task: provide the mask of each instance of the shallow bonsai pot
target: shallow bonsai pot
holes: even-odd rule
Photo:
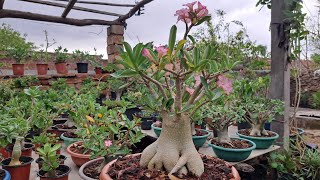
[[[67,153],[70,154],[71,158],[74,163],[75,164],[79,167],[83,165],[85,163],[91,160],[90,157],[92,155],[88,155],[76,153],[71,151],[71,149],[70,149],[73,144],[79,143],[80,142],[77,142],[73,143],[67,147]]]
[[[11,175],[10,174],[7,170],[3,169],[0,170],[3,170],[5,173],[5,175],[2,180],[10,180],[11,179]]]
[[[25,163],[20,165],[14,166],[8,166],[11,160],[11,158],[4,159],[2,162],[2,168],[6,170],[10,173],[11,177],[12,180],[29,180],[31,165],[33,158],[24,156],[21,156],[19,160],[22,162],[24,162]]]
[[[79,169],[79,176],[84,180],[97,180],[92,178],[84,174],[84,172],[83,172],[86,167],[93,163],[97,161],[102,160],[105,158],[103,157],[99,157],[101,158],[94,159],[87,162],[82,165]]]
[[[60,137],[60,138],[64,140],[64,143],[66,147],[67,147],[73,143],[78,141],[78,139],[77,138],[73,138],[65,137],[63,132]]]
[[[112,180],[112,179],[108,174],[110,167],[118,160],[116,159],[112,161],[105,166],[102,170],[100,174],[99,180]],[[237,170],[232,166],[231,171],[232,169],[232,173],[234,177],[235,178],[229,180],[241,180],[240,176]],[[133,154],[128,156],[134,156],[132,157],[140,155],[142,153],[136,153],[138,154]],[[231,165],[229,163],[225,162],[227,165]]]
[[[83,63],[79,62],[81,63],[76,63],[77,65],[77,72],[80,73],[88,73],[88,63]]]
[[[275,133],[276,135],[277,136],[269,137],[256,137],[243,135],[238,132],[236,133],[239,137],[250,140],[256,144],[256,149],[268,149],[275,141],[279,136],[278,134],[272,131],[269,131]]]
[[[37,63],[36,66],[38,75],[47,75],[48,69],[48,64],[44,63]]]
[[[30,157],[32,156],[32,150],[34,149],[34,145],[30,143],[24,143],[24,149],[21,151],[21,153],[22,151],[21,156],[25,156]],[[6,151],[7,151],[10,158],[12,156],[13,146],[15,145],[10,145],[6,147]]]
[[[55,63],[56,70],[58,74],[68,74],[68,72],[67,63]]]
[[[211,132],[208,131],[203,129],[198,129],[198,130],[207,132],[207,134],[203,136],[192,136],[192,138],[193,142],[196,147],[202,147],[204,143],[205,143],[207,138],[210,136]],[[155,126],[153,123],[151,126],[157,136],[159,137],[161,133],[162,128],[156,127]]]
[[[24,64],[12,64],[13,75],[21,76],[24,75]]]
[[[211,146],[213,150],[217,156],[217,157],[226,161],[233,162],[238,162],[247,159],[250,155],[251,153],[256,147],[255,143],[249,140],[241,138],[231,138],[234,139],[239,139],[247,141],[252,145],[251,147],[243,149],[238,149],[226,148],[213,144],[209,144],[210,148]]]
[[[38,164],[39,170],[42,168],[43,160],[41,158],[37,158],[35,162]],[[64,164],[64,161],[68,158],[66,156],[62,155],[59,156],[60,164]]]
[[[42,170],[40,170],[37,174],[40,178],[40,180],[52,180],[50,179],[59,180],[68,180],[69,173],[71,172],[71,168],[69,166],[63,165],[58,165],[60,166],[56,169],[64,172],[62,175],[52,178],[48,178],[42,176],[46,173],[46,172]]]

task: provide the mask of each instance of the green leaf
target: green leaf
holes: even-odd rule
[[[188,38],[193,42],[191,43],[196,44],[196,42],[193,36],[189,35],[188,34]]]
[[[211,20],[211,16],[206,16],[204,17],[197,22],[195,26],[197,26],[201,24],[206,21],[210,21]]]
[[[177,28],[174,24],[171,28],[170,32],[169,41],[169,46],[170,56],[173,51],[176,39]]]
[[[190,105],[188,105],[184,107],[183,108],[180,112],[177,113],[182,113],[187,111],[194,107],[194,105],[192,104]]]
[[[137,73],[135,70],[125,69],[127,70],[119,70],[116,72],[111,74],[112,77],[118,78],[131,77],[138,74]]]
[[[174,102],[174,100],[175,99],[171,98],[167,100],[169,101],[166,102],[166,108],[169,110],[173,104]]]
[[[221,97],[223,93],[223,90],[221,88],[217,88],[213,90],[213,94],[214,94],[213,98],[211,100],[213,101]]]
[[[114,126],[116,125],[110,124],[112,125],[109,125],[110,130],[114,133],[117,134],[119,130],[118,127]]]
[[[130,63],[127,62],[130,66],[131,64],[133,69],[135,67],[134,60],[134,56],[132,51],[132,47],[126,42],[123,42],[123,44],[125,48],[127,55],[128,53],[129,58],[127,59],[129,62]]]
[[[278,163],[274,162],[272,162],[271,165],[271,167],[276,169],[278,167]]]
[[[209,90],[209,87],[206,80],[202,75],[200,78],[201,82],[203,85],[205,89],[205,90]]]

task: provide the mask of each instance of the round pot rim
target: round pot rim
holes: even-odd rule
[[[60,164],[58,168],[61,166],[67,167],[68,169],[68,171],[61,175],[56,177],[50,178],[51,179],[56,179],[61,178],[67,176],[68,176],[72,169],[68,166],[66,165]],[[40,175],[40,172],[43,172],[43,170],[41,170],[37,172],[37,176],[39,177],[43,177],[44,176]]]
[[[55,64],[67,64],[67,62],[57,62],[59,63],[55,62]]]
[[[152,128],[157,130],[161,130],[162,128],[157,127],[153,124],[155,124],[154,122],[151,126]]]
[[[26,151],[34,148],[36,146],[34,144],[26,142],[24,142],[24,145],[31,145],[31,147],[20,150],[22,151]],[[8,146],[7,145],[5,149],[7,152],[11,152],[14,150],[12,149],[11,151],[11,147],[13,148],[14,144],[13,146]]]
[[[12,65],[16,65],[23,66],[26,64],[22,63],[12,63]]]
[[[105,159],[103,158],[105,157],[101,157],[99,158],[93,159],[85,163],[79,168],[78,173],[81,178],[87,180],[97,180],[95,179],[94,179],[85,175],[83,172],[84,168],[91,164],[92,163],[96,162],[97,161]]]
[[[44,62],[42,63],[36,63],[36,65],[47,65],[49,64]]]
[[[24,164],[12,166],[2,164],[4,163],[2,162],[8,159],[10,159],[9,163],[11,161],[11,157],[5,159],[1,161],[2,165],[2,167],[3,167],[18,168],[24,166],[31,165],[31,163],[35,160],[31,157],[27,156],[22,156],[19,158],[23,158],[21,157],[25,158],[29,158],[29,161],[24,163]]]
[[[77,138],[71,138],[64,136],[64,133],[67,133],[65,132],[63,132],[60,137],[61,139],[71,141],[76,141],[79,139]]]
[[[104,177],[108,179],[108,180],[112,180],[112,179],[107,172],[108,172],[109,168],[118,160],[116,159],[110,162],[106,165],[105,165],[100,174],[99,179],[102,180],[102,177]],[[241,179],[239,174],[237,170],[236,170],[234,166],[227,162],[223,160],[227,166],[228,165],[231,166],[232,173],[235,177],[232,179],[230,180],[239,180]],[[127,156],[137,156],[143,154],[141,153],[138,153],[129,155]],[[201,155],[200,152],[199,154]],[[211,157],[214,158],[216,157]]]
[[[246,139],[261,140],[274,140],[278,138],[279,138],[279,136],[276,132],[270,131],[271,132],[275,134],[276,134],[276,136],[268,137],[261,137],[249,136],[241,134],[238,132],[236,134],[241,137],[248,138]]]
[[[82,158],[90,158],[91,155],[90,154],[88,155],[81,154],[72,152],[70,148],[74,145],[72,144],[76,144],[81,142],[82,141],[78,141],[76,142],[75,142],[71,144],[67,147],[67,152],[72,156]]]
[[[200,139],[209,137],[211,134],[212,133],[204,129],[196,129],[199,130],[207,132],[207,134],[202,136],[196,136],[192,135],[192,139]]]
[[[248,148],[240,149],[226,148],[219,146],[218,146],[214,144],[209,143],[208,145],[213,148],[225,151],[234,152],[246,152],[254,150],[256,148],[256,144],[252,141],[247,139],[235,137],[231,138],[232,139],[238,139],[243,140],[249,142],[252,146]]]

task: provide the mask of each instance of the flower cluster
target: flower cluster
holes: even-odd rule
[[[168,50],[169,49],[165,46],[158,46],[160,47],[155,47],[156,52],[157,50],[158,55],[158,59],[160,59],[167,54]],[[142,56],[146,57],[149,60],[153,62],[155,62],[154,58],[150,52],[147,48],[144,48],[142,51]]]
[[[227,95],[229,95],[233,88],[232,85],[233,84],[232,80],[222,75],[221,75],[218,77],[217,86],[221,88],[225,91]]]
[[[194,24],[199,20],[203,18],[208,15],[208,11],[206,6],[203,5],[199,2],[195,1],[195,2],[185,4],[183,5],[188,7],[187,8],[183,8],[179,10],[177,10],[175,16],[178,16],[178,21],[180,21],[184,22],[188,24],[190,23]],[[196,4],[196,2],[198,7],[196,8],[194,8],[195,3]]]

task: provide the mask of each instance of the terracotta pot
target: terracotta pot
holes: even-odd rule
[[[39,64],[41,63],[37,64],[36,65],[38,75],[47,75],[48,69],[48,64],[43,63]]]
[[[51,178],[46,178],[42,176],[47,172],[40,170],[37,174],[40,178],[40,180],[54,180],[52,179],[57,180],[68,180],[69,173],[71,172],[71,168],[68,166],[64,165],[60,165],[57,169],[58,170],[65,172],[61,175],[57,177]]]
[[[13,75],[17,75],[20,76],[24,75],[24,64],[12,64]]]
[[[100,67],[95,67],[95,69],[94,69],[96,74],[102,74],[102,68]]]
[[[112,161],[105,166],[102,170],[100,174],[99,180],[112,180],[112,179],[108,174],[108,172],[110,168],[117,160],[118,159],[116,159]],[[229,179],[232,180],[241,180],[240,176],[238,172],[235,168],[235,167],[232,166],[232,173],[234,177],[233,179]],[[139,155],[142,153],[138,153],[136,154],[128,155],[134,157]],[[226,162],[227,165],[230,166],[231,166],[230,164]]]
[[[68,74],[68,72],[67,63],[55,63],[56,70],[58,74]]]
[[[25,156],[30,157],[32,156],[32,150],[34,149],[34,145],[30,143],[24,143],[24,150],[23,148],[21,156]],[[6,151],[7,151],[10,158],[12,156],[13,146],[13,145],[10,145],[6,147]]]
[[[44,161],[40,158],[38,158],[38,160],[37,158],[35,162],[39,165],[38,166],[39,170],[41,170],[43,162]],[[65,159],[66,161],[67,157],[63,155],[60,155],[59,160],[60,160],[60,164],[62,164],[63,166]]]
[[[8,166],[11,160],[11,158],[4,159],[2,162],[3,166],[2,164],[3,169],[7,170],[10,174],[11,176],[11,180],[29,180],[31,165],[33,158],[29,157],[21,156],[20,159],[20,161],[24,162],[24,164],[16,166]]]
[[[71,147],[75,144],[82,143],[80,142],[76,142],[72,144],[67,147],[67,153],[70,154],[71,158],[74,163],[75,164],[79,167],[83,165],[85,163],[91,160],[90,157],[92,155],[87,155],[83,154],[75,153],[70,150]]]

